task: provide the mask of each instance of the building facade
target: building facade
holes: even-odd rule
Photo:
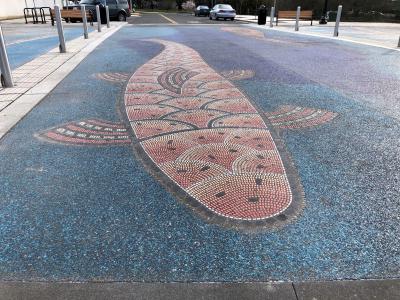
[[[0,19],[9,19],[21,17],[23,16],[23,9],[26,7],[52,7],[56,4],[61,6],[64,1],[60,0],[11,0],[13,1],[7,0],[0,0]]]

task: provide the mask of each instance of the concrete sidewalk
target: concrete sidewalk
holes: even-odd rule
[[[364,43],[377,46],[397,49],[400,36],[400,23],[379,23],[357,22],[341,22],[339,29],[339,36],[334,39],[351,41],[359,43]],[[315,36],[332,38],[335,25],[335,22],[330,22],[325,25],[319,25],[318,20],[314,20],[313,26],[310,26],[310,21],[300,21],[300,27],[299,32],[295,32],[294,28],[295,24],[295,20],[280,19],[277,27],[274,21],[273,29],[287,32],[291,32],[301,34],[306,34]],[[257,18],[253,16],[243,15],[238,15],[237,20],[243,21],[252,24],[257,24]],[[267,16],[267,24],[256,27],[270,29],[270,18]]]
[[[2,28],[5,41],[7,46],[7,50],[11,69],[15,69],[39,56],[47,53],[59,45],[57,26],[51,26],[50,22],[43,24],[25,24],[24,19],[15,19],[0,22]],[[64,37],[67,42],[82,36],[82,23],[63,23],[64,33]],[[88,26],[89,35],[95,30],[95,26]]]
[[[109,30],[104,25],[102,32],[90,32],[90,38],[85,40],[82,36],[66,42],[67,53],[59,53],[58,46],[47,53],[39,56],[12,71],[14,82],[14,88],[6,88],[0,87],[0,138],[5,134],[22,118],[36,105],[66,76],[92,51],[103,41],[122,27],[120,23],[113,23]],[[29,41],[34,44],[37,40],[36,38]]]

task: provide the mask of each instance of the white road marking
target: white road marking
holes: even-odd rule
[[[171,19],[160,13],[159,14],[159,15],[167,20],[173,24],[179,24],[177,22]]]

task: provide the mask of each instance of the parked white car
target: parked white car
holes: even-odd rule
[[[232,7],[231,5],[225,4],[218,4],[214,6],[210,12],[210,16],[209,17],[211,21],[214,17],[217,21],[219,18],[223,18],[225,20],[229,19],[233,21],[234,20],[236,16],[236,12]]]

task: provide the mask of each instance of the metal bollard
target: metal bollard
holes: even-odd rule
[[[4,39],[1,24],[0,26],[0,61],[1,81],[1,85],[4,87],[13,87],[14,85],[11,72],[7,54],[5,43]]]
[[[84,39],[88,39],[89,38],[88,33],[87,19],[85,5],[82,5],[81,8],[82,21],[83,25],[84,33]]]
[[[301,8],[299,5],[297,8],[296,16],[295,31],[299,31],[299,20],[300,16]]]
[[[399,38],[398,47],[400,47],[400,36]]]
[[[270,26],[272,29],[274,20],[275,12],[275,7],[271,7],[270,23]]]
[[[54,6],[54,9],[56,17],[56,21],[59,39],[60,44],[59,45],[60,53],[64,53],[66,52],[66,48],[64,35],[62,22],[60,10],[59,6],[55,5],[57,6]]]
[[[101,21],[100,10],[99,5],[96,5],[96,12],[97,20],[98,32],[101,32]]]
[[[110,28],[110,21],[109,12],[109,8],[110,7],[106,6],[106,14],[107,24],[107,28]]]
[[[339,5],[338,8],[336,22],[333,36],[336,37],[339,35],[339,25],[341,17],[342,9],[342,5]]]

